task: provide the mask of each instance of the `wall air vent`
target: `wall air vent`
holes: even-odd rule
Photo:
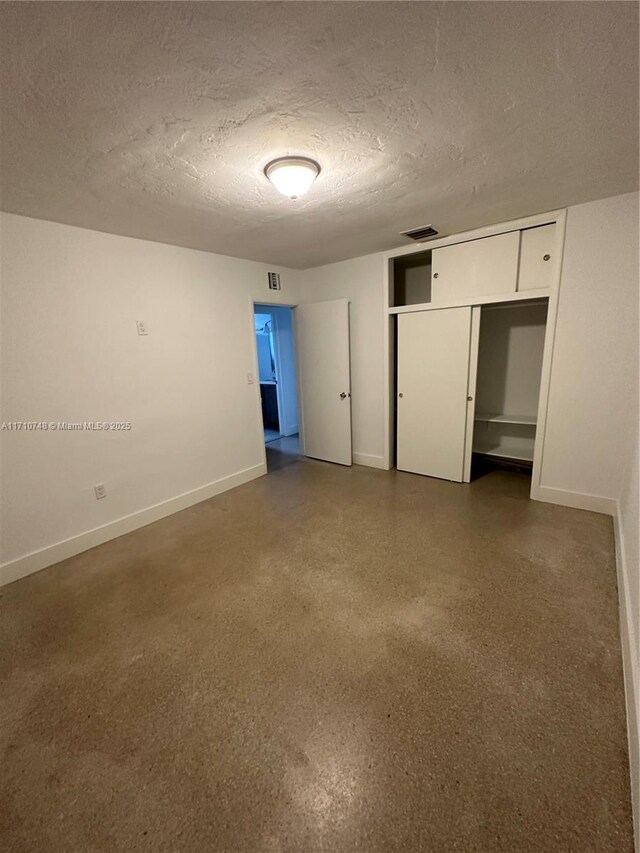
[[[425,226],[401,232],[401,235],[406,237],[415,241],[420,241],[434,237],[438,234],[438,231],[430,225]]]
[[[268,272],[268,286],[270,290],[275,290],[279,291],[281,289],[280,274],[275,272]]]

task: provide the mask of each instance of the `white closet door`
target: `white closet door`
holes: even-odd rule
[[[398,362],[397,469],[462,482],[464,473],[465,447],[471,330],[471,307],[456,308],[407,313],[398,315]]]
[[[298,305],[294,310],[295,335],[301,446],[302,454],[318,459],[345,465],[352,465],[349,321],[349,305],[347,300],[332,300]]]
[[[512,293],[516,291],[520,242],[520,231],[506,233],[435,249],[432,254],[432,303],[454,302],[470,297]]]

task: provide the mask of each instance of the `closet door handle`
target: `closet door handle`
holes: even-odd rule
[[[469,402],[473,401],[473,397],[472,396],[468,396],[467,399],[468,403]]]

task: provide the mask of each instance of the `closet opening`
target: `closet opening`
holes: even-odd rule
[[[531,474],[533,463],[548,305],[546,300],[528,302],[483,306],[481,310],[473,433],[471,479],[476,479],[498,467]]]
[[[390,285],[391,307],[396,307],[419,304],[431,303],[431,297],[432,251],[429,250],[395,258],[390,260]]]

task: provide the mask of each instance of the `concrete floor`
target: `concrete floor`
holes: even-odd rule
[[[508,851],[625,853],[632,849],[623,695],[611,523],[608,517],[527,501],[527,479],[516,473],[493,473],[468,486],[359,467],[350,469],[290,457],[274,473],[11,585],[1,591],[2,721],[2,805],[0,847],[13,851],[218,851],[243,853]]]

